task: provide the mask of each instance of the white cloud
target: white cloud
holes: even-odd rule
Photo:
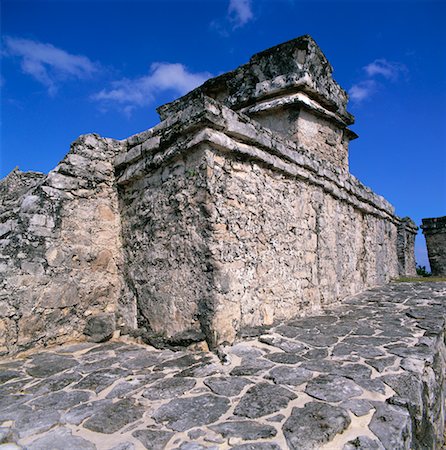
[[[231,23],[233,23],[233,29],[238,28],[243,26],[254,18],[251,0],[230,0],[228,10],[228,17]]]
[[[54,95],[57,91],[57,85],[59,81],[68,78],[83,79],[89,77],[99,69],[99,65],[93,62],[87,57],[80,55],[74,55],[67,52],[50,44],[38,42],[33,40],[9,37],[5,37],[4,42],[4,50],[3,55],[9,57],[17,57],[21,59],[21,67],[23,72],[31,76],[46,87],[50,95]]]
[[[372,77],[376,75],[380,75],[389,80],[396,80],[400,74],[406,72],[406,68],[403,64],[394,62],[390,62],[385,59],[377,59],[371,63],[367,65],[363,68],[369,77]]]
[[[383,87],[383,83],[378,83],[376,80],[377,77],[382,77],[387,81],[395,82],[399,79],[401,75],[407,75],[407,67],[403,64],[396,62],[391,62],[383,59],[377,59],[362,68],[368,76],[352,86],[349,90],[349,95],[352,101],[359,103],[373,95],[379,88]]]
[[[164,91],[171,91],[178,95],[183,95],[201,84],[213,75],[207,72],[192,73],[183,64],[177,63],[164,63],[156,62],[151,65],[149,74],[135,79],[130,79],[126,78],[112,82],[112,86],[110,90],[105,89],[94,95],[92,99],[108,104],[119,104],[128,116],[135,107],[146,105],[153,101],[157,93]]]
[[[377,89],[377,83],[373,80],[364,80],[356,84],[351,87],[348,92],[351,99],[356,102],[360,102],[371,96]]]

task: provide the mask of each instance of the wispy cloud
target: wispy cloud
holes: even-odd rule
[[[254,16],[252,4],[252,0],[229,0],[226,16],[223,18],[217,19],[211,22],[210,27],[219,33],[221,36],[228,37],[231,31],[235,30],[244,26],[250,21],[254,20]]]
[[[377,84],[375,80],[364,80],[352,86],[349,91],[349,95],[352,100],[356,102],[360,102],[369,97],[375,92],[377,88]]]
[[[377,59],[371,63],[367,65],[363,68],[369,77],[380,75],[389,80],[397,80],[401,74],[406,72],[407,68],[401,63],[387,61],[386,59]]]
[[[68,78],[79,79],[87,78],[99,70],[99,65],[93,62],[85,56],[71,54],[66,51],[49,44],[33,40],[11,37],[5,37],[3,56],[20,58],[21,66],[23,72],[31,76],[46,87],[50,95],[55,95],[60,81]]]
[[[407,67],[403,64],[396,62],[387,61],[386,59],[377,59],[362,68],[366,75],[366,77],[362,80],[352,86],[349,90],[349,95],[353,102],[359,103],[370,97],[380,89],[383,85],[376,80],[376,78],[381,77],[388,81],[395,82],[403,75],[407,75]]]
[[[229,21],[233,24],[233,29],[238,28],[243,26],[254,18],[254,15],[252,9],[252,5],[251,0],[230,0],[228,10],[228,17]]]
[[[93,95],[93,99],[100,102],[104,105],[119,106],[126,114],[130,114],[135,107],[140,107],[148,104],[154,100],[156,94],[162,91],[170,91],[178,95],[183,95],[201,84],[213,75],[207,72],[194,73],[189,71],[183,64],[177,63],[167,63],[155,62],[150,67],[149,74],[135,79],[130,79],[126,78],[112,82],[110,89],[105,89]]]

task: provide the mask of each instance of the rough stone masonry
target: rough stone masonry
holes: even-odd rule
[[[211,348],[223,343],[232,343],[240,331],[308,314],[372,286],[383,285],[395,276],[415,274],[414,243],[416,227],[410,219],[400,219],[388,202],[360,183],[348,170],[348,144],[356,135],[348,129],[354,118],[346,111],[347,93],[333,80],[331,66],[311,36],[304,36],[254,55],[248,63],[233,71],[210,80],[187,95],[158,109],[162,122],[151,129],[121,141],[86,134],[73,143],[67,156],[47,175],[15,170],[0,182],[0,354],[13,353],[33,346],[64,342],[82,335],[84,331],[96,340],[108,339],[116,328],[124,332],[140,329],[162,341],[184,344],[205,339]]]
[[[441,217],[422,219],[422,225],[421,227],[425,236],[428,253],[429,261],[431,267],[432,275],[437,276],[446,276],[446,216]]]

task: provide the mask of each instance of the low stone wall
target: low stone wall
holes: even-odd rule
[[[431,267],[432,275],[437,276],[446,276],[446,216],[443,217],[422,219],[422,225],[421,227],[425,236],[428,253],[429,261]]]
[[[1,182],[0,266],[0,354],[24,350],[34,346],[66,341],[81,336],[88,318],[100,314],[106,314],[111,322],[115,322],[115,315],[127,297],[121,275],[122,263],[120,222],[117,194],[114,183],[114,173],[113,160],[120,147],[119,142],[91,135],[81,137],[73,143],[70,151],[61,163],[47,175],[14,171]],[[126,311],[125,317],[135,326],[136,311],[131,315]]]

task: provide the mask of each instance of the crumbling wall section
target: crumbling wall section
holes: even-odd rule
[[[46,176],[14,172],[2,181],[2,189],[8,191],[1,204],[0,273],[0,353],[14,352],[34,346],[66,341],[81,336],[87,319],[99,314],[107,314],[112,322],[123,298],[127,299],[122,278],[119,272],[122,265],[120,221],[117,194],[114,182],[113,157],[122,149],[119,142],[86,134],[73,143],[70,151],[57,167]],[[28,185],[27,189],[17,190],[14,186],[18,178],[20,185]]]

